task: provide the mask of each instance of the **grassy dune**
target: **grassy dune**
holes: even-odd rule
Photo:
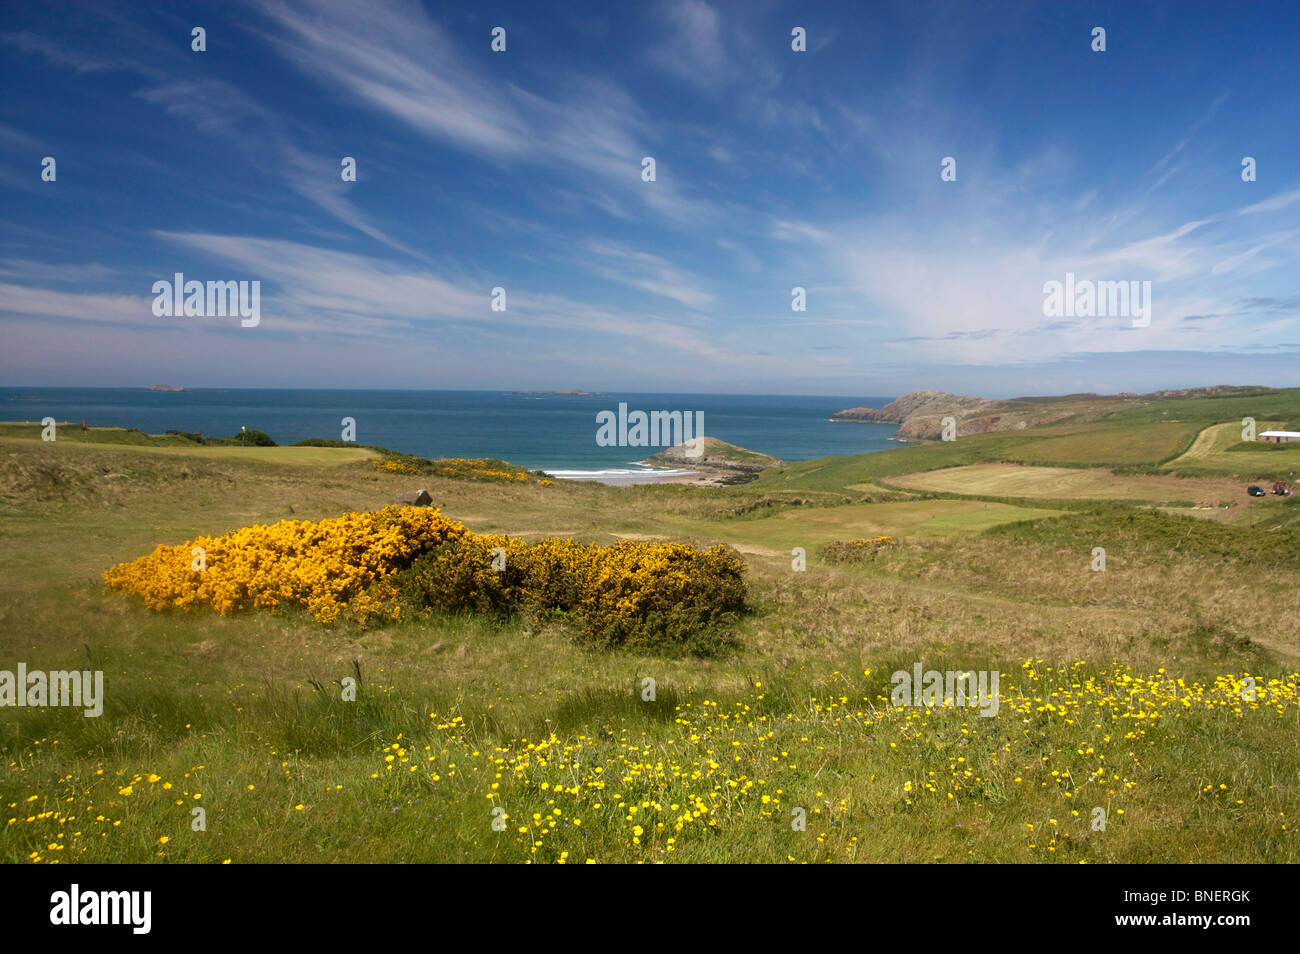
[[[0,669],[102,668],[108,689],[101,718],[55,707],[1,710],[0,857],[7,861],[728,861],[1297,862],[1300,803],[1300,606],[1294,598],[1299,507],[1273,500],[1259,525],[1228,526],[1121,504],[1089,510],[1081,496],[1131,496],[1142,478],[1091,469],[1089,486],[1049,465],[1004,467],[993,462],[1047,443],[1040,460],[1096,449],[1099,463],[1190,448],[1203,428],[1133,420],[1143,437],[1089,444],[1078,431],[996,434],[857,457],[785,465],[742,487],[542,485],[418,478],[445,512],[476,530],[610,542],[629,537],[732,544],[746,556],[751,602],[734,653],[701,659],[590,650],[558,624],[431,615],[372,630],[320,625],[298,612],[156,613],[100,585],[102,570],[166,544],[280,518],[317,519],[385,505],[416,479],[380,472],[348,448],[265,448],[238,455],[126,445],[80,445],[0,436]],[[1000,711],[891,706],[891,672],[924,668],[1000,671]],[[994,480],[964,499],[890,489],[907,482],[942,480],[955,466]],[[900,541],[863,564],[826,563],[823,543],[882,533]],[[356,702],[343,702],[340,680],[360,677]],[[1092,571],[1094,547],[1106,549],[1106,571]],[[793,548],[806,550],[807,570],[792,570]],[[192,830],[196,807],[206,809],[206,831]],[[642,698],[647,676],[657,683],[654,702]]]

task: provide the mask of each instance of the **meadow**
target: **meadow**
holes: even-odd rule
[[[1300,602],[1294,598],[1300,509],[1292,500],[1245,501],[1238,489],[1212,519],[1193,519],[1189,505],[1279,455],[1236,452],[1218,430],[1252,411],[1261,422],[1300,419],[1286,396],[1252,409],[1240,399],[1191,402],[1087,422],[781,466],[740,487],[606,486],[525,479],[477,479],[465,461],[414,474],[376,466],[376,451],[344,448],[235,448],[40,439],[21,429],[0,430],[0,669],[103,669],[107,691],[102,717],[54,706],[0,710],[0,858],[7,862],[1044,862],[1300,862]],[[595,646],[561,618],[429,612],[363,625],[345,618],[323,624],[304,608],[160,611],[103,584],[104,571],[168,545],[283,520],[326,520],[387,507],[397,492],[427,487],[441,513],[474,531],[536,542],[558,536],[598,545],[642,540],[732,546],[745,560],[748,595],[730,647],[713,655]],[[999,670],[1001,707],[990,719],[969,708],[892,706],[891,674],[919,663],[929,670]],[[826,544],[886,534],[897,542],[855,563],[827,560]],[[1170,464],[1197,448],[1195,479],[1181,486]]]

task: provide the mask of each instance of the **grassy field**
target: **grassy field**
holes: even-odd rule
[[[99,445],[0,435],[0,669],[103,669],[107,688],[102,717],[56,707],[1,709],[0,856],[7,862],[528,861],[1300,862],[1300,604],[1294,599],[1300,507],[1273,499],[1254,525],[1229,526],[1116,503],[1088,510],[1081,497],[1127,497],[1148,482],[1098,469],[1081,477],[1053,466],[1007,467],[993,463],[1037,443],[1043,460],[1094,450],[1098,464],[1187,451],[1203,428],[1180,422],[1133,420],[1142,437],[1089,444],[1079,429],[988,435],[858,457],[785,465],[742,487],[543,485],[418,478],[445,512],[476,530],[610,542],[624,537],[732,544],[746,556],[750,595],[734,652],[706,658],[592,650],[558,623],[419,614],[376,630],[318,623],[298,611],[156,613],[101,585],[103,570],[167,544],[276,519],[317,519],[384,506],[416,479],[378,471],[351,448],[249,449]],[[987,719],[973,709],[890,705],[891,673],[924,669],[1000,672],[1000,711]],[[890,489],[905,482],[945,480],[955,466],[972,473],[986,499],[939,499]],[[858,565],[826,562],[824,543],[883,534],[899,542]],[[342,700],[344,678],[360,678],[356,701]],[[793,548],[806,551],[806,571],[792,567]],[[1166,489],[1138,499],[1188,500]]]
[[[1197,474],[1220,473],[1244,478],[1253,482],[1271,482],[1279,479],[1291,481],[1300,469],[1300,444],[1274,445],[1257,442],[1242,442],[1241,437],[1242,425],[1237,421],[1207,426],[1186,452],[1168,462],[1167,468],[1180,474]],[[1257,423],[1257,432],[1273,429],[1283,429],[1287,426],[1281,421],[1262,421]]]
[[[1005,459],[1032,464],[1055,465],[1083,464],[1087,466],[1127,465],[1162,462],[1179,454],[1191,445],[1200,429],[1196,424],[1185,422],[1164,422],[1121,426],[1095,425],[1077,429],[1059,436],[1041,436],[1035,434],[1022,446],[1010,452]]]
[[[1139,475],[1120,475],[1098,468],[1060,468],[992,463],[971,465],[899,476],[890,479],[890,485],[915,490],[999,497],[1019,496],[1044,499],[1121,500],[1160,502],[1213,503],[1235,501],[1240,497],[1241,486],[1236,482],[1223,479],[1187,479]]]

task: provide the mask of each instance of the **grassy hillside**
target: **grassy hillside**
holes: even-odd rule
[[[1026,480],[987,487],[999,500],[895,488],[905,477],[1043,453],[1045,459],[1094,448],[1099,458],[1152,458],[1196,439],[1180,422],[1147,420],[1105,442],[1080,441],[1080,429],[993,434],[863,456],[784,465],[746,486],[718,489],[499,481],[383,472],[353,449],[167,447],[0,438],[0,668],[102,668],[107,694],[99,719],[54,706],[3,710],[0,855],[5,861],[733,861],[1296,862],[1300,791],[1300,607],[1295,594],[1296,504],[1264,500],[1266,520],[1229,525],[1116,503],[1098,509],[1081,502],[1113,479],[1140,480],[1099,467],[1082,470],[1100,484],[1042,483],[1042,465],[1022,466]],[[319,519],[382,506],[419,484],[447,514],[478,531],[587,540],[660,539],[735,546],[748,564],[749,599],[734,651],[713,659],[595,650],[577,641],[562,623],[432,614],[366,630],[289,611],[157,613],[101,585],[103,570],[167,544],[281,519]],[[1000,671],[1000,712],[890,705],[892,672],[924,668]],[[886,534],[898,541],[860,563],[827,563],[823,543]],[[193,807],[207,809],[207,831],[193,831]],[[356,702],[341,699],[346,677],[359,680]],[[1095,547],[1106,549],[1106,570],[1092,570]]]
[[[1241,443],[1242,418],[1254,417],[1258,433],[1300,416],[1300,389],[1285,389],[1252,396],[1145,401],[1126,399],[1023,399],[1027,416],[1047,407],[1053,414],[1068,406],[1072,413],[1053,426],[963,435],[953,441],[904,446],[878,453],[789,464],[764,473],[757,485],[772,492],[805,491],[842,492],[893,477],[975,464],[1014,463],[1051,467],[1118,470],[1118,477],[1134,474],[1174,474],[1187,477],[1224,477],[1244,485],[1235,492],[1239,498],[1246,484],[1287,478],[1296,468],[1288,451]],[[1092,492],[1091,497],[1112,498],[1126,495],[1118,492]],[[987,497],[975,486],[966,495]],[[1154,496],[1151,502],[1161,502],[1167,498]],[[1072,492],[1063,498],[1078,499]]]

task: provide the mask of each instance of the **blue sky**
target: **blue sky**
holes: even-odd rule
[[[1220,383],[1300,385],[1300,9],[1293,3],[731,3],[678,0],[642,3],[263,2],[126,4],[4,4],[0,16],[0,383],[13,386],[374,387],[887,394],[925,387],[991,396],[1150,389]],[[193,280],[260,280],[262,322],[255,328],[221,317],[154,317],[152,284],[178,272]],[[1150,326],[1110,317],[1045,318],[1043,285],[1073,272],[1080,279],[1152,282]],[[341,181],[342,157],[356,158],[357,182]],[[807,289],[807,311],[791,311],[793,287]],[[942,158],[955,158],[957,181],[940,181]],[[206,29],[206,52],[191,50],[192,27]],[[41,181],[43,157],[56,158],[57,180]],[[791,50],[792,28],[806,29],[807,51]],[[1241,181],[1244,156],[1256,159],[1256,182]],[[506,52],[490,49],[495,26],[506,29]],[[1090,49],[1096,26],[1106,29],[1106,52]],[[496,286],[506,289],[506,311],[489,307]],[[656,181],[642,181],[644,156],[655,158]]]

